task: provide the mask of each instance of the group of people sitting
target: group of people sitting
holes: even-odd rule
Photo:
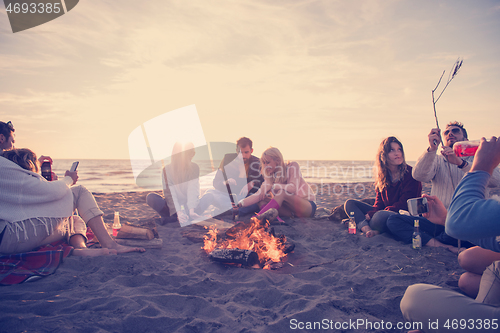
[[[84,187],[76,184],[78,177],[77,172],[66,171],[64,178],[60,179],[53,172],[52,181],[48,181],[39,174],[40,164],[46,161],[52,164],[52,159],[46,155],[39,158],[29,149],[14,149],[15,131],[13,124],[9,122],[0,122],[0,254],[8,254],[28,252],[47,244],[62,240],[66,240],[74,248],[73,255],[89,256],[115,254],[129,252],[144,252],[143,248],[130,247],[119,245],[108,233],[102,217],[103,213],[99,208],[91,192]],[[86,242],[87,225],[99,241],[101,248],[87,248]],[[73,215],[77,210],[79,215]]]
[[[422,197],[422,182],[432,182],[431,196],[439,199],[447,208],[450,204],[455,188],[466,173],[470,170],[474,156],[459,158],[453,151],[453,146],[456,142],[468,140],[466,130],[460,122],[453,122],[448,124],[444,133],[444,147],[441,154],[437,154],[438,147],[441,142],[441,132],[437,129],[432,129],[428,136],[429,146],[425,152],[420,156],[413,168],[406,164],[404,152],[402,143],[396,137],[388,137],[380,144],[375,163],[376,174],[375,181],[376,198],[374,205],[369,205],[361,201],[353,200],[347,200],[344,205],[344,209],[347,215],[354,211],[356,223],[368,238],[383,232],[389,232],[395,239],[411,244],[415,219],[419,220],[419,225],[422,236],[422,245],[434,247],[445,247],[453,252],[457,252],[458,241],[447,234],[442,226],[434,224],[424,217],[420,216],[415,217],[400,213],[400,211],[408,211],[407,199]],[[500,170],[496,167],[487,187],[500,187]],[[462,242],[462,246],[467,247],[473,246],[468,242]]]
[[[440,287],[426,284],[418,284],[408,287],[400,305],[404,317],[409,321],[423,323],[422,329],[411,332],[486,332],[497,331],[500,317],[500,197],[486,198],[487,186],[491,182],[500,162],[500,140],[493,136],[489,142],[482,138],[469,172],[459,183],[448,208],[436,197],[432,197],[429,203],[428,219],[434,223],[444,225],[447,233],[459,239],[468,240],[477,245],[459,254],[459,264],[468,271],[460,276],[459,285],[465,295]]]
[[[500,198],[489,199],[489,188],[500,186],[500,140],[494,137],[488,142],[483,138],[475,156],[460,158],[452,150],[454,143],[468,140],[466,130],[460,122],[453,122],[448,124],[444,132],[444,147],[440,155],[436,154],[441,140],[441,132],[437,129],[432,129],[428,136],[429,147],[419,158],[413,168],[406,166],[402,144],[394,137],[390,137],[381,142],[376,161],[377,173],[375,182],[376,198],[374,206],[356,200],[347,200],[344,207],[346,213],[354,212],[357,225],[369,238],[384,231],[389,233],[396,239],[411,244],[415,218],[419,221],[423,245],[446,248],[457,253],[458,240],[462,240],[461,245],[467,249],[459,253],[458,259],[460,266],[467,271],[459,278],[459,287],[467,296],[436,286],[421,284],[410,286],[401,301],[401,310],[406,320],[423,323],[422,332],[489,332],[493,327],[492,320],[500,318],[500,223]],[[421,216],[409,216],[399,212],[408,210],[407,200],[421,196],[422,187],[420,182],[432,182],[431,195],[426,195],[429,211]]]
[[[500,186],[500,141],[493,137],[489,142],[483,139],[475,156],[462,158],[455,155],[452,149],[454,143],[468,140],[464,125],[458,122],[451,122],[445,128],[442,141],[440,129],[432,129],[428,136],[429,145],[413,168],[406,164],[402,143],[395,136],[384,139],[380,145],[375,161],[376,171],[375,183],[376,197],[374,205],[351,199],[345,202],[344,208],[348,216],[352,211],[358,227],[368,238],[384,232],[403,242],[411,243],[414,220],[418,218],[424,246],[444,247],[456,253],[459,239],[462,246],[468,248],[459,254],[459,263],[467,271],[460,277],[459,286],[470,298],[463,298],[438,287],[423,285],[409,286],[400,306],[406,319],[415,321],[432,318],[442,318],[452,312],[464,318],[498,318],[500,301],[500,225],[498,221],[500,202],[489,198],[488,188]],[[134,251],[141,252],[145,249],[118,245],[109,235],[104,225],[102,214],[93,196],[85,187],[75,185],[78,179],[77,172],[66,171],[64,178],[47,181],[38,173],[40,163],[52,160],[44,155],[39,159],[29,149],[14,149],[15,131],[11,122],[0,122],[0,197],[0,254],[24,252],[57,240],[66,239],[75,249],[73,254],[88,255],[113,254]],[[200,197],[199,168],[193,161],[195,146],[175,144],[170,164],[162,169],[163,196],[153,193],[148,194],[147,203],[160,215],[162,223],[179,221],[181,225],[201,217],[210,205],[215,206],[219,211],[236,210],[241,214],[266,214],[272,219],[282,217],[313,217],[316,211],[315,194],[302,176],[298,162],[285,162],[280,151],[273,146],[265,150],[260,159],[252,155],[252,141],[244,136],[236,142],[237,152],[233,157],[226,155],[215,175],[212,188]],[[432,182],[431,195],[426,195],[430,212],[418,217],[399,213],[408,210],[407,200],[422,196],[422,182]],[[88,225],[101,243],[102,249],[87,249],[85,234]],[[444,145],[441,154],[437,153],[441,141]]]
[[[401,304],[402,311],[406,319],[415,321],[433,318],[463,318],[473,319],[498,317],[500,301],[500,244],[496,237],[500,235],[498,220],[500,209],[500,202],[483,199],[489,197],[489,188],[500,186],[500,170],[496,167],[500,161],[500,144],[494,137],[488,142],[483,139],[476,158],[472,156],[462,158],[455,155],[452,148],[456,142],[468,140],[467,132],[462,123],[452,122],[447,125],[442,139],[440,129],[432,129],[428,136],[429,146],[419,158],[413,168],[406,164],[403,145],[396,137],[389,137],[383,140],[377,152],[375,163],[376,174],[375,181],[376,198],[373,205],[353,199],[347,200],[344,205],[345,214],[353,214],[358,227],[369,238],[381,233],[388,233],[398,240],[411,244],[415,219],[419,221],[422,245],[433,247],[444,247],[455,253],[460,250],[456,247],[468,248],[460,253],[458,258],[460,265],[467,271],[460,277],[459,286],[468,297],[435,286],[419,285],[409,287]],[[285,163],[280,151],[273,147],[266,149],[260,159],[252,155],[252,141],[247,138],[237,140],[237,150],[244,163],[244,168],[237,169],[230,178],[227,163],[222,162],[213,182],[214,187],[198,200],[199,186],[185,187],[193,191],[183,198],[188,208],[178,216],[180,222],[199,217],[210,204],[227,209],[239,209],[241,214],[256,213],[260,216],[274,209],[281,216],[311,217],[316,212],[315,195],[301,174],[299,165],[295,162]],[[172,183],[169,178],[176,179],[172,174],[173,167],[166,166],[164,183],[164,198],[153,193],[148,195],[148,203],[159,212],[163,219],[172,219],[167,197],[173,197],[175,202],[181,196],[176,188],[179,181]],[[429,212],[419,216],[408,216],[407,199],[422,197],[422,182],[432,182],[431,195],[425,195],[429,204]],[[185,167],[191,175],[189,181],[197,178],[200,170],[193,167]],[[464,208],[468,204],[474,204],[475,200],[483,201],[480,206]],[[229,185],[236,194],[231,203]],[[447,208],[451,210],[446,228],[445,224]],[[441,154],[437,154],[441,141],[443,147]],[[475,197],[470,197],[467,191],[474,191]],[[423,328],[425,332],[436,331],[429,328]],[[188,156],[189,161],[195,155],[191,152]],[[278,214],[267,214],[273,219]]]
[[[207,209],[213,205],[216,215],[236,210],[240,216],[256,213],[261,214],[273,208],[282,216],[313,217],[316,211],[315,194],[302,176],[298,162],[285,162],[281,153],[277,148],[271,147],[265,150],[260,159],[252,155],[253,149],[253,143],[248,137],[242,137],[236,141],[236,153],[226,154],[222,160],[213,180],[213,188],[209,189],[200,198],[199,167],[192,160],[195,155],[194,146],[190,143],[183,145],[178,142],[174,145],[170,163],[162,169],[163,196],[153,192],[147,195],[147,204],[160,214],[162,223],[178,222],[183,226],[190,221],[196,221],[207,214]]]

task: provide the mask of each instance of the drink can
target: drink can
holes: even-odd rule
[[[479,140],[474,140],[472,141],[464,141],[456,142],[453,146],[454,153],[459,157],[461,157],[474,156],[479,146],[480,142]]]

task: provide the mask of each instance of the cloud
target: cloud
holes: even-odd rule
[[[83,137],[88,130],[99,131],[114,152],[126,152],[121,142],[134,127],[162,113],[195,103],[208,141],[230,141],[242,135],[258,138],[255,142],[298,143],[298,137],[314,137],[320,129],[335,128],[348,141],[362,136],[385,135],[382,131],[410,125],[427,131],[433,120],[432,116],[423,116],[430,107],[430,93],[443,69],[447,70],[459,55],[465,58],[464,68],[439,106],[444,118],[448,118],[453,110],[471,109],[491,115],[492,105],[498,105],[496,93],[500,71],[497,37],[500,23],[499,12],[492,2],[478,4],[456,1],[376,1],[372,0],[342,1],[291,0],[283,1],[254,0],[186,1],[179,0],[148,2],[108,1],[82,1],[70,13],[37,28],[16,34],[0,33],[0,117],[31,125],[38,121],[50,131],[77,123],[68,140]],[[88,138],[88,150],[104,154],[99,148],[102,138]],[[284,132],[266,130],[263,123],[286,128]]]

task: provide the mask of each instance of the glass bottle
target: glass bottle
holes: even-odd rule
[[[350,212],[350,215],[348,225],[348,232],[351,234],[356,234],[356,224],[354,216],[354,212]]]
[[[419,220],[415,219],[414,222],[414,231],[412,237],[412,245],[413,249],[421,249],[422,245],[421,235],[419,231]]]
[[[453,146],[454,153],[459,157],[461,157],[474,156],[476,152],[479,147],[480,141],[478,140],[474,140],[470,141],[464,141],[456,142]]]
[[[112,227],[113,236],[116,237],[118,233],[118,232],[121,228],[120,218],[119,216],[119,212],[114,212],[114,221]]]

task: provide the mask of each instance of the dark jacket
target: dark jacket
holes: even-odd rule
[[[391,184],[381,192],[377,190],[376,193],[376,200],[372,210],[367,213],[372,217],[378,210],[387,210],[397,212],[401,209],[408,211],[407,202],[408,199],[413,198],[420,197],[422,190],[422,183],[412,178],[412,167],[407,165],[407,170],[404,175],[402,180]]]
[[[236,177],[229,175],[226,177],[235,179],[237,183],[236,187],[239,191],[251,181],[255,180],[254,187],[250,190],[248,195],[255,193],[260,187],[264,180],[260,170],[260,159],[252,155],[251,154],[249,161],[249,166],[246,178],[240,177]],[[221,170],[222,164],[217,171],[216,175],[213,181],[214,188],[220,191],[224,192],[228,191],[224,183],[224,177]]]

